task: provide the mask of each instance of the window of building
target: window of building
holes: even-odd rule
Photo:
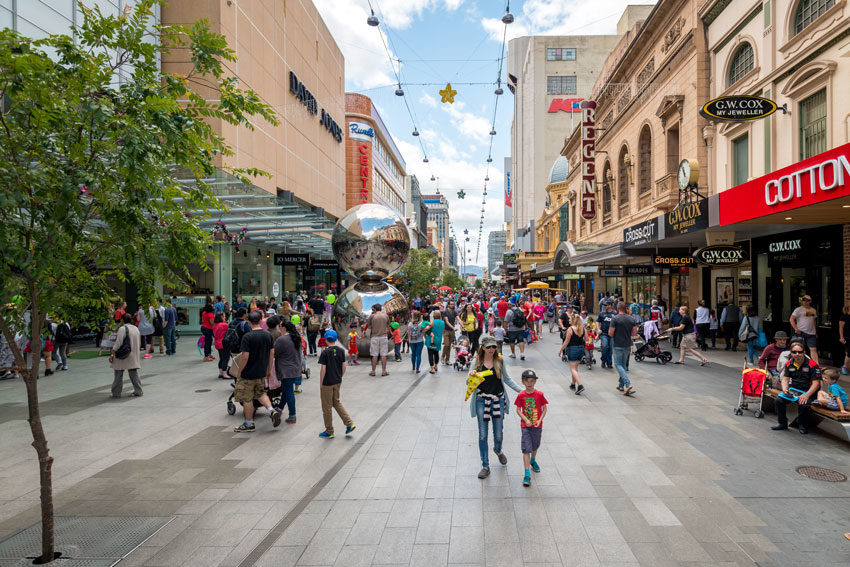
[[[795,13],[794,22],[794,35],[798,34],[802,31],[834,5],[835,0],[801,0],[798,5]]]
[[[749,144],[748,133],[732,141],[733,178],[732,183],[733,186],[741,185],[746,182],[749,177]]]
[[[727,86],[731,86],[742,78],[754,68],[754,51],[751,44],[745,42],[738,47],[733,56],[729,69],[727,81]]]
[[[800,102],[800,159],[803,160],[823,152],[827,150],[827,123],[826,100],[826,89],[823,88]]]
[[[641,132],[639,140],[639,169],[638,190],[640,195],[648,194],[651,190],[652,180],[652,142],[651,131],[649,125],[645,125]]]
[[[577,79],[575,75],[569,76],[547,76],[547,94],[577,94]]]
[[[576,61],[576,48],[547,48],[547,60],[552,61]]]
[[[611,221],[612,201],[612,189],[613,175],[610,163],[606,162],[603,170],[602,185],[602,201],[603,225],[607,225]]]
[[[617,198],[621,215],[623,214],[628,207],[629,201],[629,175],[628,170],[631,165],[627,147],[623,146],[621,149],[618,160],[617,189]]]

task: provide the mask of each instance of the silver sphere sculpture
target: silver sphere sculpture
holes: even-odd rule
[[[367,318],[372,314],[374,305],[379,304],[390,320],[405,324],[409,316],[408,302],[397,289],[383,280],[398,271],[406,260],[410,247],[409,233],[403,219],[388,207],[372,203],[365,203],[349,209],[337,222],[332,237],[332,246],[335,258],[342,268],[356,277],[358,281],[341,292],[335,303],[333,313],[333,325],[341,337],[347,336],[353,322],[359,333],[358,350],[362,356],[369,356],[370,333],[363,330]]]

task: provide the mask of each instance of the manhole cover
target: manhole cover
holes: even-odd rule
[[[209,392],[212,390],[210,389],[199,389],[194,391],[196,392],[194,393],[202,393]]]
[[[847,476],[841,472],[821,467],[813,466],[801,466],[796,469],[796,472],[811,479],[816,480],[830,482],[843,482],[847,480]]]

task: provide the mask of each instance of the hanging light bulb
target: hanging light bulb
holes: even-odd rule
[[[413,136],[418,137],[420,135],[417,129],[415,127],[414,130],[412,133]]]
[[[491,163],[493,161],[492,158],[493,157],[488,156],[487,161],[486,159],[487,163]]]
[[[494,136],[496,135],[496,131],[494,127],[493,127],[490,132],[489,135]]]
[[[514,16],[510,13],[509,2],[508,2],[506,7],[506,11],[504,15],[502,16],[501,20],[505,25],[510,24],[514,22]]]
[[[436,181],[435,175],[434,177],[432,174],[431,179],[431,181]]]
[[[375,14],[374,15],[374,10],[371,10],[371,14],[367,19],[367,23],[369,26],[376,27],[379,25],[379,20]],[[504,18],[503,16],[503,20],[504,22]]]
[[[489,179],[490,181],[489,176],[485,176],[485,181],[489,181]]]
[[[494,92],[497,96],[502,95],[503,95],[504,91],[501,87],[501,80],[500,76],[497,82],[497,87]]]
[[[397,96],[404,96],[404,92],[402,88],[401,87],[400,82],[395,92],[396,97]]]
[[[424,157],[423,162],[424,163],[428,163],[429,161],[427,157],[428,156]]]

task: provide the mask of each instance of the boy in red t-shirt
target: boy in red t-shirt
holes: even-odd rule
[[[530,486],[531,482],[530,470],[540,473],[540,468],[536,460],[536,455],[541,442],[542,430],[542,421],[547,412],[548,402],[543,393],[535,389],[537,377],[534,371],[530,369],[522,372],[522,382],[525,387],[524,391],[518,394],[514,403],[517,408],[517,413],[521,419],[521,447],[525,470],[523,481],[523,486]]]
[[[348,335],[349,342],[348,345],[348,365],[359,365],[357,358],[359,353],[357,345],[358,334],[357,329],[358,325],[355,321],[350,324],[350,331]]]

